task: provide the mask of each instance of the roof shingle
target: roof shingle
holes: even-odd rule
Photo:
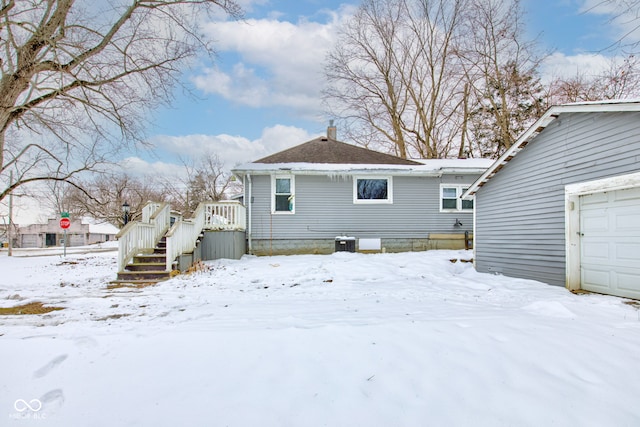
[[[263,158],[255,161],[253,163],[273,164],[280,163],[304,163],[327,164],[370,164],[393,165],[421,165],[418,162],[371,150],[345,143],[323,136]]]

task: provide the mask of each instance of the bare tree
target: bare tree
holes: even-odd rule
[[[369,0],[364,2],[354,17],[341,31],[338,42],[330,54],[325,72],[330,84],[325,93],[325,100],[337,115],[347,119],[349,135],[359,143],[366,146],[375,142],[402,157],[438,158],[449,155],[459,134],[462,115],[457,110],[463,100],[463,77],[456,53],[461,21],[467,0],[397,0],[391,1]]]
[[[468,11],[466,44],[461,51],[467,75],[474,100],[470,112],[470,123],[477,154],[484,156],[498,156],[512,145],[518,135],[539,117],[544,112],[546,105],[543,88],[536,73],[543,57],[536,54],[535,41],[524,40],[523,12],[519,0],[475,0]]]
[[[402,127],[402,118],[408,101],[404,93],[404,80],[396,65],[401,61],[396,58],[397,52],[403,52],[398,40],[407,14],[405,0],[365,0],[351,20],[339,32],[339,37],[334,49],[328,55],[325,72],[329,85],[325,92],[325,97],[334,113],[343,119],[345,133],[356,142],[365,146],[372,144],[380,145],[402,157],[407,157],[407,148]]]
[[[640,0],[602,0],[590,3],[590,8],[586,11],[610,16],[609,23],[619,27],[619,36],[615,41],[607,46],[603,46],[603,50],[619,50],[627,52],[637,53],[640,46]]]
[[[0,134],[0,201],[16,188],[35,181],[56,180],[78,185],[76,178],[81,173],[98,169],[113,158],[114,154],[126,144],[142,140],[143,126],[148,112],[159,104],[170,102],[181,68],[199,51],[210,51],[210,47],[198,32],[200,19],[221,10],[233,16],[240,16],[240,9],[234,0],[109,0],[97,2],[90,0],[34,0],[28,1],[0,0]],[[14,179],[9,183],[9,171],[13,171]]]
[[[218,155],[210,151],[206,151],[196,159],[192,158],[183,160],[185,174],[180,178],[172,177],[164,180],[163,190],[166,200],[170,201],[172,208],[181,212],[185,217],[189,217],[196,210],[199,203],[219,201],[229,197],[232,191],[239,192],[231,174],[225,168]]]
[[[635,98],[640,97],[640,63],[634,55],[630,55],[622,60],[612,59],[609,68],[601,72],[591,75],[580,73],[568,78],[555,78],[549,88],[549,98],[553,104],[602,100]]]
[[[403,122],[405,132],[411,136],[410,143],[421,158],[436,158],[449,156],[459,137],[462,116],[459,109],[464,99],[464,76],[457,53],[463,14],[468,2],[464,0],[449,1],[445,0],[420,0],[411,6],[408,18],[408,34],[403,39],[404,52],[403,61],[397,66],[404,71],[400,74],[406,79],[405,85],[412,117],[405,118]]]
[[[535,41],[524,40],[523,15],[519,0],[367,0],[341,31],[336,45],[329,55],[325,73],[330,83],[324,97],[333,113],[349,123],[348,135],[364,146],[376,143],[403,157],[412,156],[427,158],[497,155],[509,147],[521,131],[542,114],[546,105],[543,89],[537,76],[537,70],[542,57],[535,54]]]
[[[137,179],[125,174],[110,175],[102,174],[96,176],[94,180],[87,182],[83,182],[78,186],[68,186],[65,194],[61,201],[62,206],[74,217],[80,218],[85,216],[111,223],[118,226],[122,226],[124,222],[122,206],[126,201],[130,206],[130,219],[135,220],[141,217],[143,207],[150,201],[165,202],[165,196],[158,183],[148,178]]]

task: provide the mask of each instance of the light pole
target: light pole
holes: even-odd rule
[[[124,225],[128,225],[127,224],[129,221],[130,205],[125,201],[122,206],[123,215],[123,219]]]

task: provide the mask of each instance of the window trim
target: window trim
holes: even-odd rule
[[[386,175],[357,175],[353,177],[353,204],[393,204],[393,177]],[[387,181],[387,199],[358,199],[358,180],[363,180],[365,179],[374,180],[383,179]]]
[[[295,214],[295,209],[296,205],[295,200],[295,176],[290,174],[277,174],[275,175],[271,175],[271,214],[280,215],[290,215]],[[292,200],[292,209],[288,211],[276,211],[276,179],[290,179],[290,192]]]
[[[475,208],[475,202],[473,208],[469,209],[462,209],[463,201],[461,197],[467,189],[471,187],[471,184],[458,184],[440,183],[439,200],[439,211],[443,213],[470,213],[474,212]],[[443,208],[443,200],[445,199],[443,193],[445,188],[456,188],[456,209],[449,209]],[[446,198],[450,200],[452,198]]]

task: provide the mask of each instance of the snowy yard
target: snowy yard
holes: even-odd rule
[[[596,295],[573,295],[564,289],[530,281],[476,273],[471,264],[451,261],[471,258],[465,251],[433,251],[416,253],[367,255],[346,253],[312,256],[269,257],[209,262],[207,270],[142,289],[107,289],[116,272],[115,253],[19,258],[0,255],[0,309],[37,301],[65,308],[45,315],[0,315],[0,426],[503,426],[640,426],[640,310],[626,299]]]

